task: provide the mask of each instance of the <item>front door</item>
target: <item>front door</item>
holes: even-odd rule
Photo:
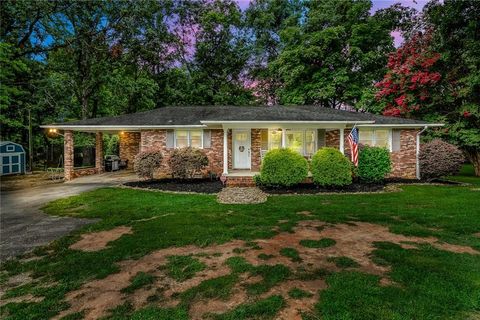
[[[251,169],[251,145],[250,130],[233,130],[233,151],[234,165],[233,165],[235,169]]]

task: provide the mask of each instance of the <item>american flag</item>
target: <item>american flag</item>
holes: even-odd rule
[[[348,141],[350,146],[351,152],[351,158],[352,164],[353,162],[355,166],[358,166],[358,149],[359,139],[358,128],[354,127],[348,136]]]

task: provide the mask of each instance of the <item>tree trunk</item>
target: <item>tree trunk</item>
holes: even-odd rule
[[[474,150],[466,150],[466,152],[465,152],[468,159],[473,165],[474,166],[475,174],[478,177],[480,177],[480,150]]]

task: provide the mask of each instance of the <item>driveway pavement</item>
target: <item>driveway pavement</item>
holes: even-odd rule
[[[1,206],[0,217],[0,261],[4,260],[29,251],[38,246],[44,245],[84,225],[95,222],[91,219],[87,219],[51,216],[43,213],[40,209],[45,203],[101,187],[117,185],[127,181],[135,180],[135,176],[130,172],[121,171],[113,173],[106,173],[78,178],[66,183],[52,184],[12,191],[2,191],[0,195]]]

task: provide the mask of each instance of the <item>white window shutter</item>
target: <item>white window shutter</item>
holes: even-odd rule
[[[319,149],[323,147],[325,147],[326,142],[325,141],[325,129],[318,129],[317,136],[317,149]]]
[[[174,148],[174,130],[167,130],[166,139],[166,147],[169,148]]]
[[[211,148],[211,130],[203,130],[203,148]]]
[[[395,129],[393,129],[392,132],[392,152],[399,151],[400,151],[401,147],[401,143],[400,139],[401,135],[401,130]]]

